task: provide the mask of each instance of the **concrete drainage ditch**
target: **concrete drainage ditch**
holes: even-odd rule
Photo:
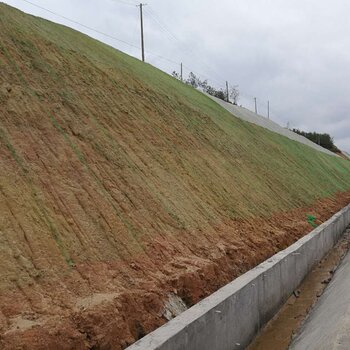
[[[227,350],[242,349],[249,345],[252,340],[260,330],[276,313],[315,265],[324,257],[337,242],[350,222],[350,204],[297,242],[233,281],[158,329],[143,338],[127,349],[131,350]]]

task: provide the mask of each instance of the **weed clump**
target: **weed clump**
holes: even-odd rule
[[[307,215],[307,220],[310,225],[314,228],[316,228],[318,226],[315,221],[316,221],[316,217],[312,215]]]

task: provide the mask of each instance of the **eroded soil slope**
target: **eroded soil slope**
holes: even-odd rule
[[[205,96],[153,68],[70,29],[26,15],[0,3],[0,347],[7,349],[121,349],[165,322],[164,303],[170,293],[179,295],[187,304],[191,305],[274,253],[286,247],[311,229],[306,219],[306,214],[314,214],[320,223],[350,201],[350,162],[338,157],[332,157],[235,118]]]

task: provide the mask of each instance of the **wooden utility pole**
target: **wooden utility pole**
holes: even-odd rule
[[[268,119],[270,119],[270,104],[269,100],[267,104],[268,112]]]
[[[229,85],[227,80],[226,82],[226,90],[227,102],[229,102]]]
[[[257,106],[257,99],[258,98],[254,97],[255,107],[255,113],[257,114],[258,113]]]
[[[140,12],[141,30],[141,39],[142,57],[142,61],[145,62],[145,58],[144,41],[144,36],[143,19],[143,6],[145,6],[148,4],[144,4],[140,3],[140,4],[136,6],[140,7]]]

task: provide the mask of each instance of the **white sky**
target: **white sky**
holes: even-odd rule
[[[226,79],[233,85],[238,85],[242,95],[240,103],[253,110],[253,97],[257,96],[259,113],[266,115],[266,101],[271,100],[271,118],[285,127],[288,121],[290,125],[308,131],[328,132],[333,136],[339,147],[350,152],[350,120],[348,116],[350,88],[350,2],[345,0],[292,0],[148,0],[145,9],[145,31],[146,61],[168,72],[179,69],[179,63],[184,62],[186,75],[191,70],[198,73],[216,87],[224,87]],[[139,11],[134,0],[30,0],[31,2],[139,47],[140,43]],[[96,33],[36,7],[22,0],[5,0],[6,3],[27,12],[74,28],[111,45],[133,56],[140,57],[140,50]]]

